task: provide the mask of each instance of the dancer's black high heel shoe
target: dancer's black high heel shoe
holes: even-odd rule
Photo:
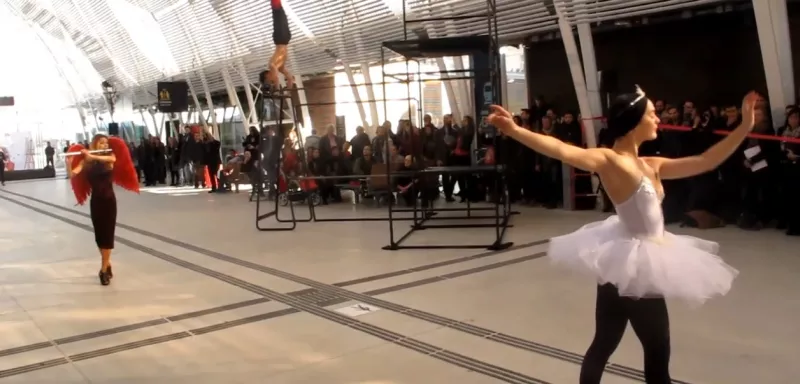
[[[101,270],[98,274],[99,279],[101,283],[101,285],[106,286],[110,284],[110,277],[108,271],[105,271]]]

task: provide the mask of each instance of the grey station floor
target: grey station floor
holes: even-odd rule
[[[9,183],[0,193],[0,383],[353,383],[368,384],[577,383],[580,360],[593,335],[594,283],[551,266],[543,254],[547,239],[604,216],[595,212],[568,212],[521,208],[508,237],[516,247],[497,254],[480,250],[382,251],[388,240],[387,223],[303,223],[293,232],[258,232],[254,226],[254,204],[247,201],[247,193],[216,195],[158,188],[137,195],[118,190],[119,210],[116,249],[113,256],[115,278],[109,287],[100,287],[96,276],[99,264],[86,207],[76,207],[66,180]],[[731,228],[702,231],[671,229],[721,242],[724,257],[742,272],[729,295],[693,309],[681,303],[670,303],[674,379],[684,383],[762,384],[795,383],[800,375],[800,241],[771,230],[754,233]],[[642,383],[642,350],[630,329],[608,368],[603,383]],[[491,230],[430,229],[413,234],[408,243],[488,243]],[[385,211],[345,204],[321,208],[318,216],[379,215]]]

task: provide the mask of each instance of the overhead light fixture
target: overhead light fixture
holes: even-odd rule
[[[117,93],[115,86],[110,82],[108,80],[104,80],[101,84],[102,91],[106,102],[109,108],[110,115],[111,117],[111,121],[114,122],[114,116]]]

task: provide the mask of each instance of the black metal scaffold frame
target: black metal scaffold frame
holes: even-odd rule
[[[291,215],[290,219],[283,219],[278,215],[280,203],[276,195],[273,210],[261,214],[261,198],[256,197],[256,227],[262,231],[283,231],[295,229],[298,222],[343,222],[386,221],[389,225],[389,244],[382,248],[386,250],[409,249],[465,249],[486,248],[496,250],[508,248],[513,243],[503,241],[511,214],[517,214],[511,210],[506,187],[505,167],[495,161],[494,165],[454,167],[433,167],[411,172],[393,172],[391,165],[387,164],[386,179],[391,186],[394,177],[403,176],[420,177],[445,174],[494,174],[494,191],[499,193],[492,207],[472,207],[468,198],[465,207],[450,208],[419,207],[415,198],[412,208],[395,208],[393,198],[388,198],[387,217],[318,218],[312,199],[306,199],[310,215],[306,218],[297,218],[292,199],[287,199]],[[382,82],[369,85],[381,85],[385,96],[387,83],[387,77],[406,84],[408,97],[404,99],[384,99],[361,101],[366,102],[384,101],[384,116],[388,116],[388,101],[408,101],[409,121],[412,114],[412,101],[417,101],[418,126],[422,126],[422,104],[412,96],[411,89],[412,76],[416,75],[420,94],[422,94],[423,75],[466,73],[466,76],[431,79],[436,81],[465,80],[475,80],[477,69],[445,70],[433,72],[422,72],[420,62],[415,58],[427,56],[409,54],[402,48],[438,41],[449,40],[449,44],[464,37],[439,39],[409,40],[408,24],[431,20],[425,19],[407,20],[404,0],[403,3],[403,19],[404,41],[384,42],[381,47]],[[489,52],[489,78],[492,83],[493,100],[497,100],[500,90],[499,77],[500,63],[495,0],[487,0],[487,13],[482,15],[473,15],[468,18],[486,18],[488,27],[488,34],[484,36],[471,36],[471,46],[455,45],[458,53],[444,54],[440,53],[435,57],[465,55],[475,51]],[[416,230],[435,228],[494,228],[494,240],[489,244],[402,245]],[[262,93],[260,127],[263,131],[264,104],[266,100],[279,101],[276,140],[284,141],[283,118],[284,101],[291,98],[281,92],[274,93]],[[310,176],[302,135],[296,131],[301,154],[300,159],[306,175],[296,180],[357,180],[373,177],[370,175],[346,176]],[[389,49],[405,57],[406,74],[386,74],[385,49]],[[492,223],[448,224],[437,225],[425,224],[431,220],[492,220]],[[396,237],[394,226],[396,221],[414,221],[410,229],[400,237]],[[296,123],[299,107],[335,104],[333,102],[323,103],[299,103],[292,106],[293,119]],[[273,216],[278,223],[289,224],[283,227],[261,227],[260,222]],[[283,151],[281,150],[274,168],[266,170],[279,176],[283,163]],[[256,194],[261,195],[263,183],[263,172],[259,170]],[[262,157],[278,147],[265,148],[266,142],[262,140],[261,151]],[[409,64],[412,60],[418,64],[416,73],[410,72]],[[465,213],[463,216],[439,216],[443,212]],[[481,211],[493,211],[494,215],[475,215]],[[463,16],[457,16],[446,20],[460,20],[468,17]],[[388,139],[383,153],[390,153]],[[411,213],[412,217],[402,216],[398,217],[397,213]],[[497,150],[496,135],[493,135],[493,145]],[[276,181],[279,177],[270,177],[270,182]],[[271,185],[271,190],[276,190],[277,185]],[[479,134],[476,126],[474,136]]]
[[[512,213],[507,191],[506,168],[495,161],[493,165],[462,167],[453,167],[449,166],[428,168],[416,172],[417,176],[428,174],[494,174],[494,191],[497,195],[492,208],[472,208],[467,198],[467,206],[463,208],[441,208],[425,207],[420,211],[415,203],[412,209],[415,224],[404,234],[396,238],[394,225],[396,213],[409,211],[409,209],[394,209],[391,199],[388,205],[389,239],[390,243],[382,249],[388,250],[409,249],[463,249],[484,248],[498,250],[510,247],[513,243],[503,241]],[[422,81],[419,58],[430,58],[467,55],[477,52],[486,52],[488,56],[488,71],[493,100],[497,100],[500,92],[500,65],[496,0],[486,0],[486,12],[482,14],[418,19],[408,19],[406,8],[406,0],[402,1],[403,41],[385,41],[381,46],[381,53],[383,94],[387,93],[385,85],[387,77],[404,82],[410,90],[412,74],[409,70],[409,62],[414,61],[417,65],[417,77],[420,95],[422,91]],[[489,244],[437,244],[407,245],[401,244],[417,230],[435,228],[439,229],[482,228],[493,228],[495,232],[494,241]],[[487,35],[432,38],[409,39],[409,24],[433,21],[452,21],[467,19],[485,19],[487,23]],[[405,57],[406,73],[400,76],[386,73],[386,49]],[[476,81],[476,74],[481,70],[473,65],[469,70],[442,70],[440,74],[463,73],[467,72],[467,76],[455,77],[445,76],[441,81],[464,79]],[[433,225],[424,223],[434,218],[452,220],[492,220],[492,223],[449,224]],[[463,212],[465,216],[434,217],[438,212]],[[494,215],[473,215],[472,211],[494,211]],[[392,166],[387,166],[387,179],[392,180]],[[492,146],[498,151],[496,133],[492,138]],[[477,141],[479,127],[475,126],[473,141]],[[421,104],[417,118],[422,119]],[[387,115],[387,105],[384,103],[384,115]],[[475,116],[477,125],[481,116]],[[502,157],[496,151],[496,159]],[[409,103],[409,118],[411,114],[411,107]]]

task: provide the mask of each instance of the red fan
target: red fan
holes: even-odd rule
[[[138,193],[139,191],[139,183],[138,178],[127,144],[121,139],[114,137],[108,137],[108,144],[116,159],[112,173],[112,179],[114,183],[127,190]],[[78,204],[83,205],[91,193],[91,186],[84,171],[71,177],[72,188]],[[84,159],[84,155],[75,155],[68,159],[69,165],[68,171],[70,171],[79,165]],[[68,152],[79,152],[85,149],[82,145],[74,144],[68,148]]]
[[[83,205],[91,192],[91,185],[90,185],[85,172],[81,171],[80,173],[74,176],[70,175],[70,180],[78,205]],[[68,166],[67,171],[71,173],[73,169],[79,165],[83,160],[84,155],[75,155],[66,159],[66,161]],[[68,148],[67,152],[79,152],[85,149],[81,144],[73,144]]]
[[[108,140],[109,147],[114,154],[116,159],[113,170],[113,182],[123,188],[132,192],[139,193],[140,186],[137,173],[132,160],[129,148],[123,140],[116,137],[109,137]]]

